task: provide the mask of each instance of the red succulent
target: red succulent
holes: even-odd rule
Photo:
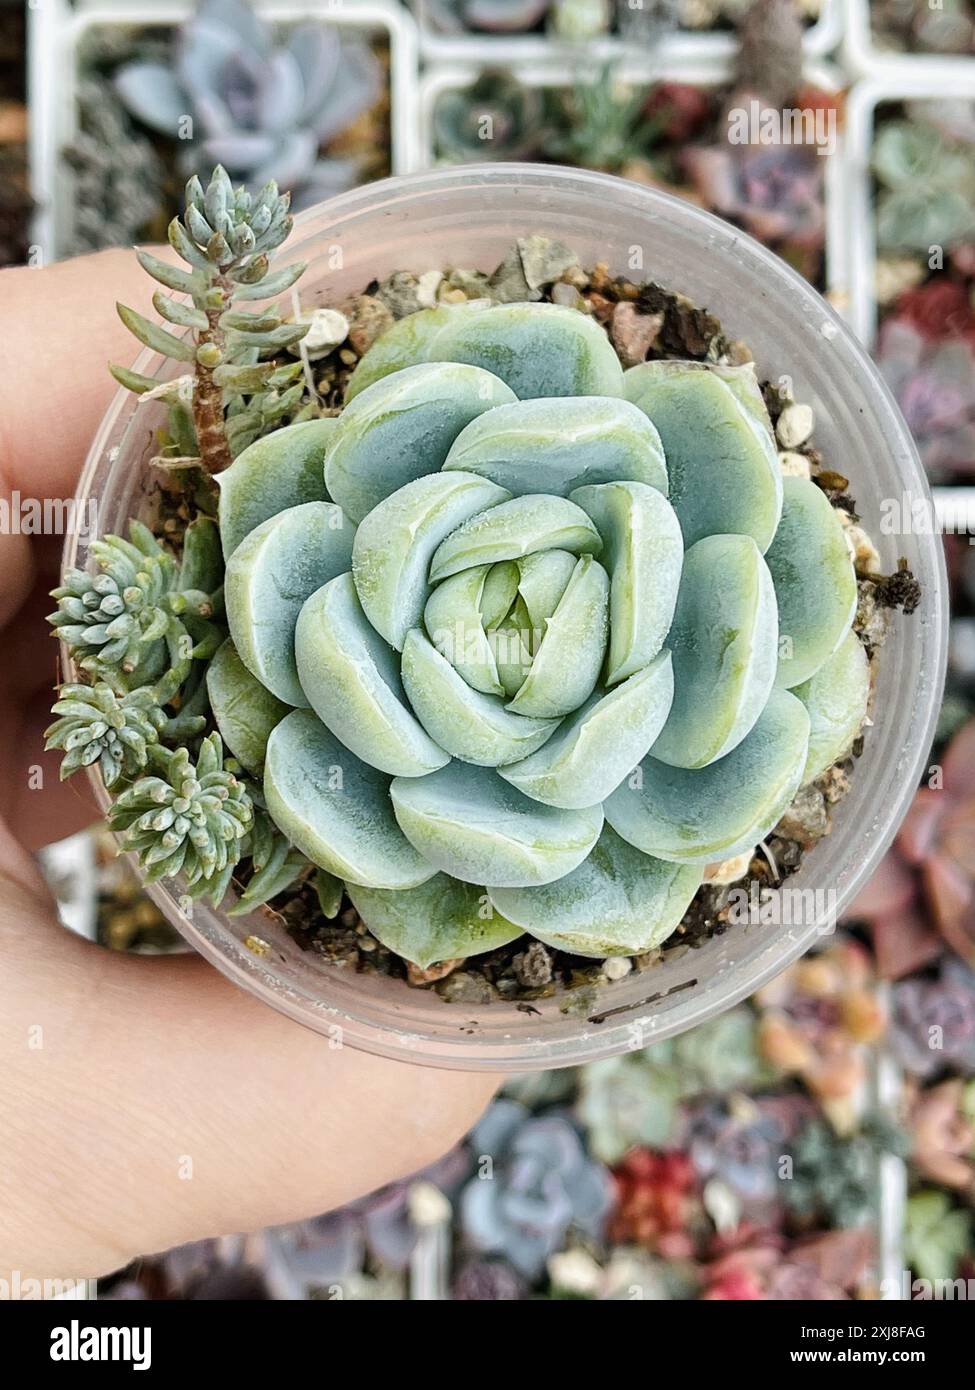
[[[693,1166],[688,1156],[680,1152],[660,1153],[638,1147],[630,1151],[613,1172],[618,1203],[610,1228],[610,1238],[617,1242],[635,1242],[674,1259],[691,1256],[695,1244],[687,1228],[696,1211],[696,1180]]]

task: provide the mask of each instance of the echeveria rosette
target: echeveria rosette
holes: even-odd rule
[[[245,451],[220,480],[230,643],[210,671],[210,698],[223,739],[249,772],[263,772],[266,808],[290,843],[341,881],[369,929],[392,950],[421,966],[494,948],[526,931],[552,946],[591,956],[646,952],[673,932],[701,883],[705,865],[751,848],[774,826],[800,786],[847,750],[866,712],[866,657],[851,631],[857,587],[842,528],[825,495],[808,479],[782,478],[768,416],[752,369],[650,361],[624,373],[603,329],[587,315],[555,305],[467,305],[423,311],[399,322],[360,361],[340,417],[283,430]]]

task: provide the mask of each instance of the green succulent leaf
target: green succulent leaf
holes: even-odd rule
[[[463,958],[496,949],[521,936],[522,930],[505,919],[493,906],[484,890],[439,873],[422,885],[398,893],[349,885],[349,895],[354,906],[371,933],[387,948],[423,969],[441,961]]]
[[[401,652],[408,631],[420,624],[426,601],[430,560],[442,542],[472,516],[507,500],[507,491],[474,475],[435,473],[416,479],[379,503],[357,528],[351,568],[362,607],[373,627],[392,646]]]
[[[583,395],[577,398],[533,399],[502,406],[478,417],[457,435],[444,463],[445,469],[459,469],[486,477],[517,496],[529,493],[569,496],[574,488],[623,480],[637,481],[666,493],[668,485],[666,464],[658,433],[644,413],[626,400]]]
[[[609,579],[602,565],[588,554],[580,557],[554,612],[547,620],[528,675],[509,704],[508,709],[522,716],[538,718],[560,717],[575,710],[588,699],[596,685],[605,656],[608,632]]]
[[[598,837],[604,819],[600,807],[566,811],[544,806],[505,783],[495,772],[455,761],[429,776],[415,779],[395,778],[390,791],[397,820],[407,838],[425,860],[450,876],[469,883],[520,887],[548,883],[568,873],[585,859]]]
[[[490,507],[456,527],[433,554],[429,572],[431,582],[437,582],[472,566],[519,558],[545,549],[559,549],[576,554],[598,555],[602,547],[601,537],[584,511],[566,498],[537,494],[497,500]],[[458,471],[442,474],[445,479],[472,477]]]
[[[293,710],[273,731],[268,742],[264,776],[264,793],[269,813],[287,838],[315,864],[351,884],[395,890],[413,888],[433,876],[436,867],[416,850],[397,826],[390,799],[390,780],[386,775],[360,761],[330,733],[310,710]]]
[[[607,799],[604,806],[607,821],[621,837],[646,854],[674,862],[702,864],[727,859],[753,847],[772,829],[791,802],[800,784],[809,742],[809,718],[802,703],[787,691],[775,689],[755,726],[731,752],[705,767],[691,770],[667,765],[651,755]]]
[[[263,770],[267,742],[274,727],[289,713],[290,707],[272,694],[247,668],[241,660],[229,637],[217,651],[208,666],[206,680],[210,703],[217,726],[225,744],[246,770],[256,774]]]
[[[486,301],[478,304],[468,303],[441,306],[423,310],[400,319],[378,338],[359,361],[347,384],[345,399],[347,405],[361,392],[375,382],[393,373],[430,360],[429,350],[437,336],[446,325],[483,312],[488,307]]]
[[[500,775],[533,799],[559,808],[578,809],[602,803],[651,749],[668,716],[673,698],[673,677],[670,653],[664,650],[645,667],[605,694],[595,693],[576,712],[563,720],[555,734],[536,752],[518,762],[499,768]]]
[[[549,397],[592,396],[623,396],[623,372],[613,347],[599,324],[577,310],[553,304],[502,304],[480,313],[452,316],[427,346],[428,361],[464,362],[485,368],[506,383],[520,400]]]
[[[723,757],[735,747],[753,727],[767,701],[775,676],[778,632],[775,593],[767,566],[755,542],[747,535],[729,534],[706,537],[687,550],[669,643],[673,658],[675,694],[669,719],[652,750],[654,758],[677,767],[700,768]]]
[[[719,373],[698,362],[654,361],[635,366],[625,374],[625,397],[643,410],[658,429],[667,462],[670,500],[681,524],[685,546],[690,547],[703,538],[724,532],[751,536],[764,554],[775,535],[782,507],[781,472],[767,414],[759,419],[758,408],[740,385],[736,389]]]
[[[295,651],[299,680],[311,706],[326,727],[362,760],[390,775],[420,777],[448,763],[448,751],[433,741],[405,700],[397,656],[376,632],[362,612],[351,573],[342,574],[312,594],[301,609],[295,633]]]
[[[229,557],[245,537],[270,518],[304,503],[330,500],[323,478],[323,458],[337,427],[337,419],[327,417],[290,425],[254,442],[237,456],[231,466],[217,477],[219,489],[219,525],[225,558]]]
[[[586,860],[560,879],[538,887],[493,887],[488,890],[493,904],[508,920],[551,947],[587,956],[602,957],[647,952],[666,939],[680,922],[703,879],[699,866],[668,863],[638,851],[606,826]]]
[[[373,384],[355,397],[342,412],[325,460],[325,475],[329,493],[355,522],[361,522],[382,500],[414,479],[440,470],[458,433],[479,416],[516,398],[505,384],[480,368],[448,363],[432,363],[406,368]]]
[[[299,682],[294,650],[294,634],[298,616],[305,600],[325,583],[348,569],[352,556],[354,527],[334,503],[311,502],[298,505],[261,523],[243,539],[230,556],[226,570],[225,595],[228,624],[238,654],[245,665],[277,698],[292,706],[307,707],[308,701]]]
[[[870,674],[866,651],[857,636],[851,630],[837,649],[808,681],[794,687],[792,692],[806,707],[810,720],[810,730],[808,756],[802,778],[803,784],[810,782],[848,753],[866,718],[870,692]]]
[[[823,491],[808,479],[791,477],[784,479],[784,502],[780,526],[766,557],[775,587],[779,616],[779,628],[782,639],[775,679],[777,684],[790,689],[808,680],[835,651],[852,624],[857,602],[856,578],[843,527]]]

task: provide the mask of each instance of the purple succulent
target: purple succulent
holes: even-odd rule
[[[689,1108],[680,1145],[690,1156],[693,1165],[702,1183],[719,1180],[737,1200],[741,1217],[755,1221],[771,1218],[778,1207],[780,1198],[779,1160],[789,1152],[790,1142],[812,1110],[811,1104],[802,1097],[763,1098],[753,1101],[742,1096],[731,1099],[706,1099]]]
[[[934,478],[954,472],[975,470],[975,349],[970,338],[961,334],[934,340],[904,318],[894,314],[881,326],[875,356],[882,375],[894,394],[910,428],[927,471]]]
[[[179,32],[171,64],[135,59],[116,74],[116,88],[130,113],[148,127],[176,140],[190,118],[192,133],[183,162],[187,173],[222,163],[234,179],[257,188],[272,178],[295,193],[297,203],[306,205],[340,191],[355,181],[356,165],[349,159],[319,159],[319,148],[338,135],[377,100],[381,90],[380,66],[367,44],[342,40],[336,28],[320,21],[293,25],[280,37],[241,0],[202,0],[197,13]]]
[[[823,245],[825,230],[823,191],[824,160],[811,145],[726,144],[710,147],[692,147],[685,152],[684,165],[694,188],[706,205],[725,217],[739,221],[749,233],[767,245],[786,241],[805,249],[818,250]]]
[[[542,1273],[548,1257],[558,1251],[571,1230],[600,1239],[612,1204],[613,1185],[606,1167],[590,1159],[571,1120],[556,1111],[537,1118],[518,1102],[502,1099],[493,1104],[471,1134],[468,1141],[479,1170],[460,1195],[460,1220],[464,1235],[473,1248],[485,1254],[503,1256],[525,1279],[534,1280]]]
[[[415,6],[420,17],[440,31],[457,34],[472,30],[494,33],[521,33],[536,29],[547,13],[552,0],[415,0]]]
[[[910,978],[895,986],[891,1039],[895,1052],[904,1067],[918,1077],[926,1078],[947,1067],[966,1075],[975,1075],[975,971],[959,959],[947,959],[936,978]]]

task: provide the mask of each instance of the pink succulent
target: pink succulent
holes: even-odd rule
[[[940,775],[940,789],[925,787],[918,792],[893,846],[864,890],[859,894],[846,915],[851,919],[864,919],[871,924],[878,967],[883,977],[896,979],[936,959],[944,941],[965,961],[975,965],[975,719],[968,721],[954,737],[944,757]]]

